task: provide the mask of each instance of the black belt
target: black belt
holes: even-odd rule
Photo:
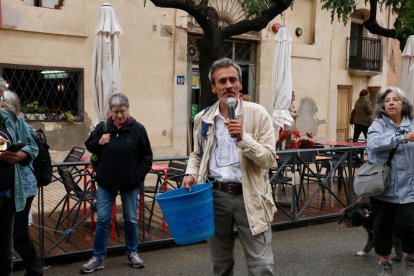
[[[226,182],[214,181],[213,184],[213,188],[218,190],[230,193],[236,195],[241,194],[243,193],[242,189],[242,185],[241,183],[233,182]]]

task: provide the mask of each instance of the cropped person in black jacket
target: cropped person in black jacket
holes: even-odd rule
[[[121,196],[124,222],[125,226],[125,245],[128,256],[127,263],[136,268],[144,267],[144,263],[137,254],[138,240],[137,201],[140,184],[145,178],[151,167],[153,158],[151,147],[145,128],[128,114],[129,103],[128,98],[123,94],[119,93],[112,96],[109,101],[111,115],[106,122],[106,126],[101,122],[91,133],[85,144],[89,152],[100,154],[100,161],[96,173],[96,180],[99,187],[97,194],[97,210],[98,218],[95,232],[94,249],[94,256],[85,264],[81,268],[81,272],[88,273],[105,268],[104,260],[107,253],[107,246],[112,207],[119,192]]]

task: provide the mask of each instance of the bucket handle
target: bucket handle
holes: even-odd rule
[[[201,176],[202,175],[194,174],[177,174],[179,175],[174,175],[168,178],[168,183],[171,180],[176,181],[175,178],[182,178],[182,179],[179,183],[178,189],[179,188],[181,188],[184,177],[189,176],[193,176],[195,179],[197,176]],[[205,179],[205,183],[211,183],[215,181],[207,178]],[[162,190],[163,189],[159,189],[156,195],[160,194]],[[178,181],[177,182],[178,184]]]

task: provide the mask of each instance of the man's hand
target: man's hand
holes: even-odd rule
[[[191,185],[196,184],[196,180],[195,179],[192,175],[187,175],[189,176],[186,176],[183,180],[182,184],[184,187],[185,188],[190,192],[192,191],[191,186]]]
[[[232,119],[234,120],[229,120],[225,122],[225,124],[228,128],[228,131],[230,135],[234,135],[236,138],[237,142],[240,142],[242,138],[243,133],[241,121],[240,120]]]
[[[407,142],[413,142],[414,140],[414,132],[411,132],[407,134],[406,133],[405,137],[404,137]]]
[[[26,152],[22,151],[15,152],[9,151],[5,151],[0,153],[0,160],[2,160],[8,163],[13,164],[23,160],[27,158],[28,156]]]

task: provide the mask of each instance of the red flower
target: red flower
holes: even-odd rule
[[[288,133],[285,131],[280,131],[279,135],[279,139],[281,140],[285,140],[287,137]]]
[[[291,133],[292,138],[291,140],[287,140],[289,136],[287,131],[281,131],[279,137],[280,140],[286,140],[286,142],[285,148],[288,149],[306,149],[315,148],[315,142],[311,140],[314,136],[313,133],[306,133],[307,138],[300,138],[300,133],[299,131],[295,131]]]

